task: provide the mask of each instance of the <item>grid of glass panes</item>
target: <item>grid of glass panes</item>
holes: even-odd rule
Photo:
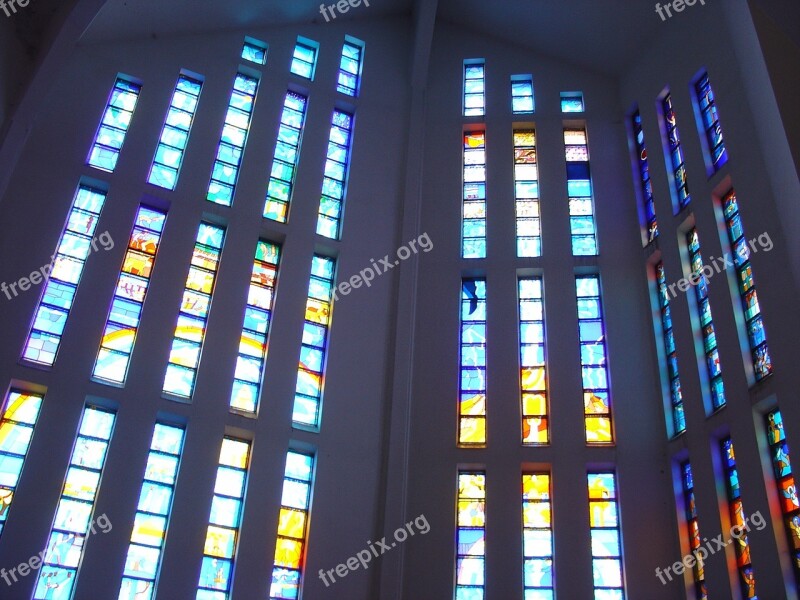
[[[478,63],[464,63],[464,116],[483,116],[485,113],[485,66],[483,62]]]
[[[674,336],[672,319],[665,273],[663,262],[659,262],[655,267],[655,271],[660,312],[664,347],[669,384],[672,415],[675,435],[682,433],[686,428],[684,409],[681,385],[679,374],[677,352]]]
[[[296,174],[306,114],[307,96],[288,90],[285,97],[269,181],[263,217],[283,223],[287,221],[289,204],[291,200]]]
[[[225,436],[222,443],[206,537],[196,600],[229,600],[231,592],[235,560],[247,481],[251,446],[249,442]]]
[[[463,190],[462,227],[462,258],[486,258],[486,158],[485,131],[476,131],[464,134],[464,167]]]
[[[486,414],[487,374],[486,351],[487,342],[486,331],[486,279],[462,279],[460,322],[460,371],[458,409],[459,421],[458,444],[464,446],[486,444]]]
[[[86,541],[90,533],[96,533],[93,516],[95,500],[100,486],[109,444],[111,439],[116,417],[114,412],[94,406],[85,406],[83,415],[54,520],[36,582],[33,600],[46,600],[57,598],[68,600],[72,598]]]
[[[587,138],[585,128],[564,128],[564,135],[566,163],[572,248],[572,253],[576,256],[597,255],[597,240],[592,193],[592,186]]]
[[[236,76],[226,115],[221,137],[218,147],[206,198],[212,202],[228,206],[232,204],[239,171],[250,126],[259,80],[239,72]]]
[[[96,168],[110,172],[114,170],[133,116],[141,89],[141,85],[118,77],[113,88],[104,112],[101,123],[91,148],[88,160],[88,164]]]
[[[701,115],[702,125],[708,144],[711,161],[715,171],[722,167],[728,160],[714,94],[710,85],[708,74],[704,73],[700,79],[696,82],[695,87]]]
[[[613,444],[611,397],[609,384],[604,321],[599,279],[598,275],[576,276],[576,284],[582,375],[582,384],[584,396],[585,438],[588,443]]]
[[[313,45],[302,42],[298,40],[294,50],[290,69],[291,73],[313,81],[313,78],[317,56],[317,48]]]
[[[293,411],[293,423],[317,428],[320,424],[322,395],[323,391],[329,333],[332,316],[332,301],[336,264],[335,259],[315,254],[312,259],[310,280],[306,308]]]
[[[709,381],[713,409],[721,408],[726,402],[722,372],[715,331],[708,294],[708,282],[702,271],[704,265],[697,231],[694,227],[687,235],[687,242],[689,253],[692,283],[694,287],[702,335],[705,360]]]
[[[739,478],[733,444],[730,437],[721,441],[721,446],[725,484],[728,497],[728,504],[731,527],[737,527],[742,533],[740,537],[733,541],[736,557],[736,561],[742,597],[746,599],[756,599],[755,578],[751,561],[749,541],[744,529],[745,525],[745,515],[740,493]]]
[[[202,222],[199,227],[184,291],[164,382],[163,392],[185,398],[191,398],[194,390],[196,376],[206,331],[206,326],[215,284],[221,250],[226,230],[222,227]]]
[[[512,112],[515,114],[533,113],[535,108],[533,84],[531,75],[516,75],[511,77],[512,105]]]
[[[522,475],[523,556],[523,580],[525,600],[552,600],[554,596],[552,511],[550,477],[550,473],[531,473]]]
[[[514,148],[514,166],[517,257],[536,257],[541,256],[541,228],[536,140],[536,134],[534,129],[528,130],[514,130],[513,134]]]
[[[695,562],[693,569],[693,578],[695,586],[696,600],[706,600],[708,596],[705,580],[704,561],[702,556],[697,552],[701,544],[701,536],[697,514],[692,470],[690,462],[686,461],[680,466],[684,505],[684,509],[690,550]]]
[[[624,600],[625,596],[623,577],[623,569],[618,498],[616,476],[614,472],[594,472],[587,475],[588,487],[594,594],[595,600]]]
[[[55,361],[64,330],[85,265],[86,260],[92,251],[98,251],[97,239],[93,237],[106,197],[106,192],[81,184],[74,198],[67,221],[51,263],[41,269],[43,277],[36,279],[37,273],[31,274],[30,283],[36,284],[43,280],[47,283],[37,307],[34,320],[23,350],[22,359],[50,367]],[[14,284],[9,287],[16,293]]]
[[[184,75],[180,75],[173,95],[148,178],[149,183],[162,187],[169,190],[174,190],[177,184],[179,174],[203,83],[196,79]]]
[[[230,401],[230,408],[253,414],[257,411],[267,352],[267,343],[271,320],[280,255],[280,246],[259,239],[256,250],[249,288],[247,303]]]
[[[93,370],[93,377],[100,380],[121,384],[125,383],[151,275],[154,267],[158,249],[166,218],[166,212],[140,205],[134,223],[134,227],[118,280],[95,364]]]
[[[549,444],[549,427],[546,362],[546,351],[543,298],[543,283],[541,277],[526,277],[518,279],[519,299],[520,357],[521,406],[522,410],[522,444]]]
[[[303,573],[308,528],[314,461],[314,457],[308,454],[292,451],[288,451],[285,468],[273,570],[269,598],[273,600],[298,600]]]
[[[241,58],[260,65],[266,64],[267,52],[266,44],[260,43],[246,39],[243,45],[241,56]]]
[[[658,229],[652,183],[649,171],[648,158],[644,136],[641,116],[638,109],[632,116],[632,122],[634,138],[637,156],[637,168],[640,180],[644,209],[644,215],[647,226],[648,236],[648,243],[652,242],[659,234]]]
[[[458,471],[456,573],[455,600],[483,600],[485,593],[485,539],[486,517],[486,473],[482,471]]]
[[[119,596],[120,600],[150,600],[155,596],[157,581],[159,575],[163,550],[172,508],[172,500],[182,453],[185,430],[180,427],[157,422],[154,430],[125,564]]]
[[[772,373],[773,368],[767,342],[767,338],[759,303],[750,259],[750,250],[744,234],[743,224],[739,210],[737,198],[734,190],[730,190],[722,200],[726,227],[730,241],[737,278],[738,286],[745,318],[746,328],[756,380],[760,381]]]
[[[571,113],[584,112],[585,108],[584,104],[584,100],[582,92],[561,92],[561,113]]]
[[[0,422],[0,508],[0,536],[2,535],[30,445],[43,400],[42,395],[11,388],[6,397]]]
[[[676,117],[672,103],[671,95],[668,93],[662,102],[662,109],[665,121],[669,154],[668,160],[672,168],[672,177],[678,201],[679,207],[683,208],[687,206],[691,200],[687,182],[687,176],[684,159]]]
[[[333,112],[326,159],[316,231],[320,235],[332,239],[338,239],[341,234],[341,225],[350,161],[350,152],[354,122],[354,116],[346,112],[336,109]]]
[[[360,84],[364,47],[363,42],[354,43],[345,41],[343,47],[338,77],[337,88],[338,92],[354,97],[358,96]]]

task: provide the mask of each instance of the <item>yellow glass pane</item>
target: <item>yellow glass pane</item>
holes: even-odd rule
[[[535,418],[525,418],[522,423],[523,427],[523,443],[530,444],[545,444],[549,442],[549,434],[547,426],[547,419]]]
[[[244,469],[247,465],[249,450],[249,444],[246,442],[225,438],[223,441],[220,456],[220,464]]]
[[[485,498],[485,475],[476,473],[461,473],[459,476],[459,499],[470,498],[478,499]]]
[[[483,501],[467,501],[463,500],[458,502],[458,525],[462,527],[483,527],[485,524],[485,506]]]
[[[610,419],[601,417],[586,417],[586,442],[607,443],[612,441]]]
[[[305,534],[305,530],[306,514],[301,511],[285,509],[282,508],[280,512],[278,531],[278,535],[299,539],[303,539]]]
[[[323,325],[327,325],[329,321],[329,316],[330,308],[328,303],[309,298],[307,301],[307,305],[305,319],[310,322],[317,323]]]
[[[523,415],[528,416],[547,416],[547,409],[546,398],[544,394],[536,394],[526,393],[522,395]]]
[[[286,220],[287,205],[270,199],[266,203],[264,213],[270,215],[270,218],[280,222],[285,222]]]
[[[546,528],[550,526],[551,520],[551,511],[549,502],[532,502],[530,503],[525,503],[523,507],[523,521],[525,527],[531,527]]]
[[[482,418],[461,418],[460,423],[459,444],[484,444],[486,441],[486,420]]]
[[[545,369],[538,367],[536,368],[522,369],[521,374],[521,386],[524,391],[542,391],[546,389]]]
[[[191,267],[187,278],[186,287],[193,290],[202,292],[207,294],[211,293],[213,286],[213,275],[214,274]]]
[[[591,527],[614,527],[617,525],[616,510],[616,504],[613,502],[592,502],[590,512],[590,523]]]
[[[514,146],[535,146],[535,132],[531,131],[515,131],[513,135],[514,141]]]
[[[234,530],[211,526],[208,526],[207,535],[204,549],[204,553],[210,556],[215,556],[223,558],[231,558],[233,555],[233,549],[235,548],[236,534]]]
[[[599,397],[587,391],[584,395],[585,414],[608,414],[609,410],[602,398]]]
[[[275,560],[275,566],[296,569],[300,569],[302,560],[303,542],[282,538],[278,538],[276,545]]]
[[[129,273],[143,277],[149,277],[151,273],[154,261],[153,257],[140,254],[128,251],[126,255],[122,270],[127,273]]]
[[[460,413],[462,416],[473,415],[486,415],[486,398],[484,394],[475,394],[475,395],[463,397],[460,403]]]
[[[524,498],[534,500],[532,499],[544,500],[549,499],[550,491],[550,476],[546,474],[527,474],[522,476],[522,480],[523,494]]]

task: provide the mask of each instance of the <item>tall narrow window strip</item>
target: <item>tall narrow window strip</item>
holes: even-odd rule
[[[257,412],[267,352],[267,348],[280,256],[280,245],[260,240],[257,245],[250,283],[232,391],[230,401],[230,408],[253,414]]]
[[[715,96],[711,87],[708,74],[704,73],[695,85],[695,89],[700,110],[702,125],[707,141],[711,162],[715,172],[727,162],[728,158],[715,100]]]
[[[0,426],[0,507],[0,538],[5,527],[16,490],[18,485],[40,412],[43,399],[42,395],[11,388],[5,399]]]
[[[118,77],[112,90],[110,98],[107,104],[97,133],[89,154],[88,164],[103,171],[112,172],[114,171],[133,116],[141,89],[141,85],[122,78]]]
[[[665,121],[668,149],[669,155],[668,162],[671,167],[671,172],[675,191],[677,196],[679,208],[681,209],[685,207],[689,204],[691,199],[688,187],[686,169],[676,117],[672,102],[671,95],[669,94],[662,100],[662,109]]]
[[[178,80],[177,85],[171,100],[154,159],[148,178],[149,183],[156,185],[169,190],[174,190],[177,184],[180,171],[203,84],[200,80],[185,75],[181,75]]]
[[[333,113],[323,180],[316,232],[320,235],[332,239],[339,239],[341,235],[342,219],[350,165],[350,155],[354,123],[354,115],[337,109]]]
[[[486,491],[486,474],[482,471],[460,471],[458,475],[456,573],[455,600],[485,600],[485,571]]]
[[[486,226],[486,143],[484,130],[464,134],[464,152],[462,230],[462,258],[485,258],[487,253]]]
[[[313,80],[317,57],[317,48],[311,41],[305,42],[298,40],[294,50],[290,69],[291,73],[298,76],[306,79]]]
[[[745,235],[735,190],[731,190],[723,199],[723,209],[727,231],[732,250],[734,264],[737,275],[737,283],[744,313],[746,327],[756,381],[760,381],[772,373],[773,368],[767,342],[767,338],[758,298],[750,257],[750,251]]]
[[[459,420],[458,443],[463,446],[480,446],[486,444],[486,414],[487,374],[486,351],[487,343],[486,320],[486,279],[463,279],[462,283],[461,300],[459,406],[458,410]]]
[[[165,212],[141,205],[137,212],[132,233],[117,283],[93,372],[93,377],[98,380],[121,385],[125,383],[142,313],[166,218]]]
[[[588,473],[588,486],[594,593],[594,600],[625,600],[619,511],[616,475],[612,472]]]
[[[549,444],[549,428],[545,334],[542,277],[532,277],[518,280],[519,295],[520,359],[521,376],[522,444]]]
[[[225,436],[222,443],[202,561],[196,600],[230,600],[231,592],[245,492],[247,484],[251,446],[250,442]]]
[[[241,58],[260,65],[266,64],[267,56],[267,44],[250,38],[246,38],[242,49]]]
[[[733,541],[737,562],[737,567],[742,597],[746,599],[756,599],[756,585],[754,573],[751,562],[750,549],[748,537],[744,530],[746,518],[740,494],[739,478],[733,444],[730,437],[721,441],[724,476],[728,499],[729,514],[732,527],[736,527],[743,533],[738,539]]]
[[[464,63],[464,116],[483,116],[485,113],[485,66],[483,62],[478,63]]]
[[[336,264],[334,259],[315,254],[312,260],[311,273],[304,323],[293,412],[293,423],[315,428],[320,427],[322,397],[324,386],[326,359],[332,314],[332,303]]]
[[[535,109],[534,92],[532,79],[532,75],[518,75],[512,77],[511,81],[512,103],[512,110],[513,114],[522,114],[533,113]]]
[[[88,535],[97,533],[93,516],[96,498],[101,482],[108,448],[115,424],[116,414],[108,410],[88,405],[84,411],[62,491],[36,583],[33,600],[46,600],[54,598],[72,599]]]
[[[786,440],[782,415],[779,409],[774,409],[766,415],[766,428],[771,462],[773,467],[782,515],[789,541],[789,550],[797,582],[800,584],[800,502],[798,498],[797,487],[793,473],[788,444]]]
[[[664,264],[660,261],[655,268],[659,306],[667,371],[669,380],[670,400],[675,436],[685,431],[686,427],[681,384],[679,374],[677,353],[674,335]]]
[[[23,350],[22,359],[45,366],[52,366],[56,359],[66,323],[89,255],[98,249],[97,238],[93,237],[106,197],[106,192],[80,184],[72,204],[65,227],[62,233],[55,253],[51,256],[52,262],[40,269],[46,283],[42,297],[37,307],[33,323]],[[11,286],[11,290],[16,294],[15,286]]]
[[[570,220],[570,227],[572,243],[572,252],[574,256],[597,255],[597,238],[594,211],[594,205],[590,170],[589,153],[585,128],[576,129],[570,128],[564,128],[564,134]]]
[[[286,95],[283,108],[269,181],[263,217],[283,223],[287,222],[289,204],[291,200],[296,174],[305,121],[307,105],[307,96],[289,90]]]
[[[164,382],[163,392],[187,399],[192,397],[206,331],[206,326],[217,275],[218,265],[225,234],[224,228],[203,222],[199,228],[184,291]]]
[[[637,167],[642,193],[644,213],[648,235],[648,243],[652,242],[659,234],[654,202],[653,187],[649,171],[648,158],[640,112],[637,110],[632,117],[633,131],[637,157]]]
[[[584,394],[584,405],[586,442],[590,443],[613,444],[611,397],[609,385],[605,331],[599,277],[595,275],[576,277],[576,284],[582,375],[582,383]]]
[[[703,557],[698,551],[701,545],[701,537],[697,513],[691,464],[687,461],[681,465],[681,476],[683,493],[684,509],[687,527],[687,531],[690,550],[695,559],[695,563],[692,570],[695,590],[695,596],[697,600],[707,600],[708,594],[705,580],[704,561]]]
[[[522,474],[523,558],[523,581],[525,600],[552,600],[554,596],[553,555],[553,535],[550,473]]]
[[[338,76],[337,91],[346,95],[353,97],[357,97],[359,93],[361,78],[361,74],[363,63],[364,46],[363,42],[355,43],[349,41],[345,41],[343,47]]]
[[[537,154],[536,143],[536,132],[532,130],[517,130],[513,131],[514,149],[514,167],[517,257],[536,257],[541,256],[542,251]]]
[[[259,83],[258,79],[238,72],[235,80],[226,115],[221,137],[213,167],[206,200],[226,206],[231,206],[249,130]]]
[[[708,281],[703,272],[704,263],[702,258],[699,238],[697,230],[693,228],[687,235],[692,283],[697,282],[694,288],[703,342],[703,346],[706,368],[708,376],[713,410],[719,409],[726,404],[723,378],[715,331],[708,294]]]
[[[298,600],[305,564],[305,560],[314,465],[314,456],[293,451],[288,451],[283,484],[274,562],[269,596],[270,600]]]
[[[182,452],[185,432],[184,428],[157,422],[152,439],[125,564],[119,597],[125,599],[148,600],[154,598],[161,565],[164,545],[172,509],[172,503]]]

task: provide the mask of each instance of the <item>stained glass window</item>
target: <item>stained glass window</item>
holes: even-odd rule
[[[308,293],[293,411],[293,423],[317,428],[320,426],[321,408],[328,341],[332,315],[332,299],[336,266],[335,259],[314,254],[311,267],[311,274]]]
[[[562,113],[569,113],[584,112],[585,108],[583,95],[582,92],[562,92],[560,96],[561,98],[561,109]]]
[[[549,473],[522,474],[523,555],[523,576],[525,600],[554,600],[553,556],[553,537],[550,477]]]
[[[722,167],[728,160],[714,94],[710,85],[708,74],[704,73],[696,83],[695,87],[701,115],[702,127],[705,132],[712,165],[715,171]]]
[[[103,171],[113,172],[114,170],[133,116],[141,89],[141,85],[118,76],[113,88],[88,158],[88,164]]]
[[[732,540],[735,551],[742,595],[746,599],[756,599],[755,578],[751,562],[750,549],[748,537],[744,530],[745,515],[740,493],[739,478],[733,444],[730,437],[723,439],[721,445],[725,481],[728,497],[728,504],[731,526],[742,532],[739,538]]]
[[[459,421],[458,444],[464,446],[486,444],[486,395],[487,391],[486,372],[486,279],[481,279],[462,279],[460,333],[460,372],[458,409]]]
[[[544,323],[543,286],[542,277],[525,277],[518,280],[519,296],[520,358],[521,378],[522,426],[522,444],[549,444],[549,425],[547,387],[545,330]]]
[[[212,172],[207,195],[209,201],[227,206],[232,204],[239,171],[248,135],[259,82],[256,78],[239,72],[235,79]]]
[[[589,155],[586,132],[585,128],[564,128],[565,149],[569,203],[570,225],[572,244],[572,252],[574,256],[597,255],[597,240],[592,192]]]
[[[253,414],[257,411],[267,351],[267,343],[271,320],[273,303],[280,256],[280,245],[260,240],[257,245],[249,289],[239,350],[230,402],[231,408]]]
[[[359,92],[361,76],[361,72],[363,64],[364,42],[347,36],[343,46],[338,77],[337,91],[352,97],[357,97]]]
[[[531,75],[516,75],[511,77],[512,105],[512,112],[515,114],[533,113],[535,108],[533,84]]]
[[[464,62],[464,116],[483,116],[485,113],[485,66],[482,60],[481,62]]]
[[[534,129],[528,130],[514,130],[513,134],[514,146],[514,166],[517,257],[539,257],[542,252],[537,153],[536,144],[536,134]]]
[[[290,69],[291,73],[309,80],[313,80],[317,57],[317,46],[315,42],[299,37],[294,50]]]
[[[585,428],[586,442],[592,443],[613,444],[613,437],[610,388],[608,378],[608,371],[604,321],[599,279],[598,275],[576,276],[576,283],[582,375],[584,398]]]
[[[705,360],[709,381],[713,409],[721,408],[726,402],[722,372],[715,331],[708,294],[708,281],[703,272],[704,263],[701,253],[699,238],[697,231],[694,227],[687,235],[692,282],[694,287],[702,335]]]
[[[0,537],[3,532],[14,496],[24,465],[38,418],[43,400],[42,395],[11,388],[6,397],[0,422]]]
[[[756,380],[760,381],[772,373],[772,364],[767,342],[766,333],[762,317],[750,260],[750,251],[745,235],[736,195],[734,190],[730,190],[723,199],[723,209],[727,231],[733,253],[733,260],[737,276],[738,286],[745,318],[746,327]]]
[[[683,208],[687,206],[691,200],[688,188],[685,164],[677,122],[672,102],[671,95],[668,93],[662,102],[662,108],[665,122],[669,152],[669,156],[668,161],[671,165],[671,170],[674,186],[678,201],[679,208]]]
[[[305,548],[307,539],[314,461],[314,456],[293,451],[288,451],[283,484],[273,571],[269,599],[274,600],[298,600],[305,562]]]
[[[235,558],[238,547],[238,540],[243,508],[244,497],[247,481],[251,446],[249,442],[225,436],[222,443],[206,537],[196,600],[229,600],[232,586]]]
[[[485,553],[486,503],[486,474],[482,471],[459,471],[458,477],[456,571],[455,600],[485,600]]]
[[[350,164],[350,153],[354,123],[354,116],[346,112],[336,109],[333,112],[326,159],[316,231],[319,235],[332,239],[339,239],[341,234],[342,216]]]
[[[291,198],[296,175],[300,149],[305,121],[307,104],[307,96],[289,90],[286,94],[281,118],[263,215],[266,218],[285,223],[288,217],[288,209]]]
[[[692,554],[695,560],[693,571],[694,586],[697,600],[707,600],[708,596],[705,580],[703,557],[697,552],[701,545],[701,536],[698,521],[691,464],[687,461],[680,466],[681,471],[684,507],[689,545]]]
[[[196,376],[206,331],[206,326],[215,284],[219,260],[226,230],[222,227],[202,222],[199,228],[184,291],[164,382],[163,392],[184,398],[191,398],[194,390]]]
[[[134,222],[134,226],[115,291],[100,347],[93,371],[93,377],[99,380],[120,384],[125,383],[140,321],[141,315],[166,218],[166,212],[140,205]]]
[[[119,597],[124,600],[150,600],[155,597],[156,583],[160,571],[162,555],[172,507],[172,502],[183,446],[185,432],[183,428],[157,422],[154,430],[133,527],[130,544],[127,553]]]
[[[241,58],[248,61],[261,65],[266,64],[267,54],[267,44],[252,38],[246,37],[242,49]]]
[[[773,467],[783,519],[789,539],[789,550],[797,580],[800,584],[800,504],[796,482],[793,475],[789,447],[786,440],[782,415],[779,409],[775,409],[766,415],[767,438],[771,461]]]
[[[171,190],[175,190],[181,167],[203,84],[199,79],[184,75],[180,75],[173,95],[148,179],[149,183]]]
[[[35,284],[45,281],[45,289],[38,305],[33,323],[22,354],[23,359],[42,365],[51,366],[55,361],[64,330],[85,265],[86,260],[92,251],[98,251],[98,239],[93,237],[106,197],[106,192],[84,185],[80,185],[74,198],[66,224],[51,262],[40,270],[43,277],[38,277],[38,272],[31,275],[30,283]],[[15,285],[9,286],[16,295]]]
[[[596,472],[588,474],[588,486],[594,593],[595,600],[624,600],[625,596],[623,580],[623,570],[617,485],[615,472]]]
[[[649,171],[648,158],[645,142],[641,116],[638,109],[632,116],[633,134],[637,157],[637,167],[641,188],[644,207],[644,214],[647,226],[648,236],[648,243],[652,242],[659,234],[658,229],[653,192],[653,188]]]
[[[485,131],[476,131],[464,134],[464,166],[463,189],[462,230],[462,258],[486,258],[486,158]]]
[[[658,289],[658,297],[668,378],[669,378],[670,397],[674,430],[674,434],[677,435],[685,431],[686,427],[681,385],[679,374],[677,353],[673,330],[673,326],[665,273],[663,263],[659,262],[655,267],[656,281]]]
[[[46,547],[42,566],[38,573],[33,600],[72,599],[81,561],[89,535],[97,533],[93,517],[95,501],[102,477],[109,443],[111,439],[116,417],[115,412],[88,405],[84,411],[54,520]]]

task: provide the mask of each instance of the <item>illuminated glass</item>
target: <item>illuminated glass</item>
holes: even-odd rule
[[[462,258],[486,258],[486,243],[486,148],[485,131],[476,131],[464,134],[463,175],[462,240]]]
[[[346,95],[354,97],[358,97],[361,79],[361,72],[363,65],[364,44],[362,41],[349,38],[344,42],[341,58],[337,86],[337,91]]]
[[[477,63],[473,62],[468,63],[464,63],[464,116],[483,116],[485,113],[485,67],[483,61]]]
[[[458,443],[463,446],[486,444],[486,394],[487,390],[486,375],[486,279],[462,279],[460,323],[460,368],[458,414],[459,420]]]
[[[533,113],[535,108],[533,84],[531,75],[516,75],[511,77],[512,105],[512,112],[515,114]]]
[[[525,600],[554,600],[553,553],[553,535],[550,475],[546,473],[522,474],[523,561],[523,583]]]
[[[588,486],[591,542],[594,591],[594,600],[621,600],[625,598],[619,512],[616,475],[611,471],[589,473],[587,478]]]
[[[659,262],[655,267],[655,271],[661,320],[664,347],[669,384],[673,423],[675,435],[684,432],[686,427],[681,385],[679,374],[677,353],[673,330],[673,326],[665,273],[663,263]]]
[[[597,236],[594,212],[594,205],[588,146],[585,128],[564,128],[564,134],[570,220],[570,226],[572,245],[572,252],[574,256],[598,255]]]
[[[695,559],[695,564],[692,570],[695,592],[697,600],[707,600],[708,596],[705,580],[704,560],[703,556],[708,553],[704,550],[702,554],[697,551],[701,545],[701,537],[697,515],[692,468],[688,461],[681,465],[682,484],[685,515],[687,526],[687,531],[690,550]]]
[[[350,153],[354,123],[354,116],[346,112],[336,109],[333,112],[328,146],[316,230],[317,234],[332,239],[339,239],[341,235],[342,218],[350,164]]]
[[[482,471],[459,471],[458,476],[457,522],[455,596],[455,600],[485,600],[485,553],[486,507],[486,474]]]
[[[649,172],[648,157],[645,142],[641,116],[638,110],[632,115],[633,134],[637,157],[637,168],[642,194],[644,209],[644,214],[647,226],[648,236],[648,243],[652,242],[659,234],[657,222],[651,177]]]
[[[540,257],[542,252],[538,172],[536,141],[535,130],[530,130],[517,130],[513,131],[514,151],[514,169],[517,257]]]
[[[668,161],[671,166],[671,170],[674,187],[677,195],[679,207],[682,209],[688,205],[691,199],[687,183],[687,177],[684,159],[679,132],[677,124],[677,120],[672,103],[671,95],[668,93],[662,102],[662,109],[665,121],[669,155]]]
[[[717,109],[714,94],[711,87],[708,74],[704,73],[695,85],[695,91],[701,114],[701,129],[705,134],[712,165],[715,171],[722,167],[728,159]]]
[[[584,100],[582,92],[561,92],[561,113],[571,113],[584,112],[585,108],[584,104]]]
[[[522,423],[522,444],[546,444],[550,442],[549,435],[545,327],[544,322],[543,285],[541,277],[527,277],[518,279],[519,296],[520,368]]]
[[[309,80],[313,80],[317,57],[317,48],[315,44],[309,40],[302,41],[299,37],[294,50],[290,69],[291,73]]]
[[[267,56],[267,45],[264,43],[250,38],[246,38],[242,49],[241,58],[260,65],[266,64]]]
[[[141,89],[141,85],[118,76],[113,88],[88,158],[88,164],[103,171],[112,172],[114,171],[133,116]]]

